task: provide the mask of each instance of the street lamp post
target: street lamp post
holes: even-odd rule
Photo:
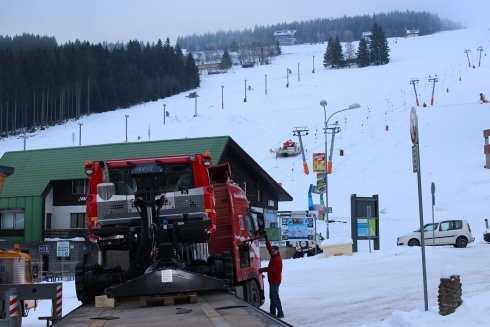
[[[265,74],[265,95],[267,95],[267,74]]]
[[[327,134],[329,129],[328,124],[329,120],[336,114],[345,111],[360,108],[360,105],[356,103],[349,105],[347,108],[339,110],[333,113],[327,118],[326,111],[327,101],[321,100],[320,104],[324,110],[324,120],[325,126],[324,124],[325,140],[325,178],[324,176],[325,182],[325,208],[326,230],[326,238],[329,239],[329,213],[328,190],[328,170],[329,160],[331,163],[332,157],[332,153],[327,161]],[[337,127],[332,128],[333,137],[335,134],[340,131]],[[333,138],[332,139],[332,144],[331,146],[333,150]]]
[[[126,114],[125,117],[125,141],[127,144],[128,140],[128,119],[129,115]]]
[[[245,78],[245,85],[244,92],[245,90],[244,94],[245,94],[244,98],[244,102],[247,102],[247,81]]]
[[[82,136],[81,132],[83,124],[83,123],[78,122],[80,123],[78,123],[79,127],[79,146],[81,146],[81,138]]]
[[[163,104],[163,123],[165,126],[166,120],[166,104]]]
[[[194,117],[197,117],[197,99],[198,95],[196,93],[195,100],[195,112]]]
[[[26,141],[28,137],[24,131],[24,134],[21,136],[19,137],[23,139],[23,150],[26,151]]]
[[[224,87],[225,86],[221,85],[222,90],[221,94],[222,102],[222,109],[224,109]]]
[[[313,64],[312,73],[315,73],[315,57],[313,54]]]

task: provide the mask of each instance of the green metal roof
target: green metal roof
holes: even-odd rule
[[[0,197],[33,196],[41,196],[51,180],[70,180],[87,178],[84,172],[84,160],[102,160],[150,156],[188,154],[210,152],[214,164],[219,163],[224,150],[231,138],[227,136],[210,137],[129,143],[106,144],[96,145],[45,149],[24,151],[6,152],[0,160],[0,165],[11,166],[15,168],[15,173],[7,178]]]

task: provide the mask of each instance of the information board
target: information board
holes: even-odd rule
[[[68,241],[58,241],[57,244],[57,257],[69,257],[70,255],[70,242]]]

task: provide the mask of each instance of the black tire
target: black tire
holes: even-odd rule
[[[82,304],[88,304],[87,299],[85,291],[85,284],[84,279],[85,271],[85,267],[84,265],[79,263],[80,264],[76,264],[75,269],[75,283],[76,293],[78,300],[82,302]]]
[[[296,251],[293,256],[293,259],[301,258],[303,257],[303,253],[301,252]]]
[[[462,236],[458,237],[455,244],[454,243],[454,247],[459,248],[464,248],[466,247],[468,243],[468,239],[466,237]]]
[[[226,279],[233,283],[234,279],[234,271],[232,261],[232,257],[231,252],[227,251],[224,251],[222,254],[223,263],[224,267],[224,271]]]
[[[261,297],[259,288],[257,282],[252,279],[247,281],[247,302],[251,304],[253,306],[258,308],[261,304]]]
[[[87,304],[91,303],[95,301],[95,296],[103,294],[104,288],[97,290],[96,288],[94,275],[102,271],[103,267],[99,265],[95,265],[85,266],[81,264],[77,264],[75,270],[75,284],[77,296],[78,300],[82,302],[82,304]]]
[[[416,239],[410,239],[407,244],[407,245],[411,247],[416,246],[420,246],[420,242]]]

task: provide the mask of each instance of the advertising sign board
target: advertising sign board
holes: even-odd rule
[[[313,171],[316,172],[321,173],[325,173],[325,153],[313,153]]]
[[[315,222],[313,216],[292,216],[290,217],[282,217],[281,220],[282,225],[281,228],[282,237],[281,237],[283,241],[305,241],[314,239],[315,229]]]

